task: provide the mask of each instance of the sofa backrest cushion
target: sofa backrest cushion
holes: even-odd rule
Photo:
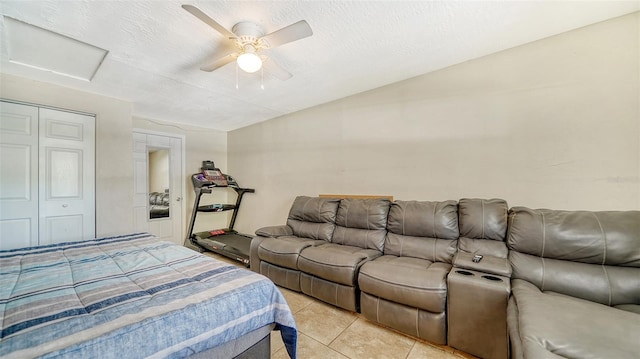
[[[470,253],[484,255],[489,255],[501,258],[507,258],[508,252],[505,242],[507,232],[508,214],[508,206],[506,201],[501,199],[490,199],[464,198],[459,200],[458,207],[460,234],[460,240],[458,244],[458,248],[463,251]]]
[[[170,204],[170,197],[169,193],[151,192],[149,195],[149,204],[152,205],[156,205],[169,206]]]
[[[532,283],[542,290],[556,292],[598,302],[607,305],[640,304],[640,211],[615,211],[601,212],[579,211],[565,211],[542,209],[535,210],[522,207],[515,207],[510,210],[507,244],[510,250],[509,257],[513,270],[512,278],[524,279]]]
[[[333,235],[337,211],[340,200],[331,198],[310,197],[304,196],[297,196],[294,201],[288,215],[287,224],[292,230],[295,236],[317,240],[324,240],[329,241]]]
[[[390,203],[389,199],[359,199],[347,198],[340,201],[336,218],[336,228],[331,242],[339,244],[360,247],[366,249],[374,249],[381,252],[383,251],[387,220]]]
[[[456,251],[456,245],[459,234],[457,205],[456,201],[431,202],[423,201],[396,201],[391,204],[388,219],[387,228],[388,232],[385,240],[384,255],[404,256],[425,259],[435,262],[451,263]]]

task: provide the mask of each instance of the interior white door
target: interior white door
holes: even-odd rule
[[[39,229],[40,233],[39,244],[46,244],[95,238],[95,117],[76,113],[40,108],[39,119],[39,170],[40,213]]]
[[[1,101],[0,106],[0,249],[10,249],[38,245],[38,107],[12,103]]]
[[[162,239],[182,244],[184,240],[183,235],[184,212],[183,199],[184,184],[183,153],[183,138],[174,135],[137,131],[133,133],[134,183],[134,227],[136,231],[142,231],[151,233]],[[169,169],[168,173],[169,183],[169,216],[160,218],[150,218],[149,189],[149,151],[159,149],[165,149],[169,151]]]

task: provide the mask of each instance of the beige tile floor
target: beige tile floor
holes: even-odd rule
[[[329,358],[349,358],[354,359],[367,358],[440,359],[475,358],[470,355],[447,346],[440,346],[417,339],[378,325],[365,319],[361,314],[347,311],[322,302],[308,296],[280,287],[281,291],[294,315],[298,329],[298,355],[300,359]],[[271,337],[271,359],[288,358],[284,345],[278,333],[274,332]],[[221,256],[207,252],[212,257],[232,263],[239,264]]]

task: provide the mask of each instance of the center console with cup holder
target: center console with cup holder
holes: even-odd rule
[[[510,285],[511,267],[508,262],[508,251],[505,241],[507,231],[508,207],[504,200],[496,199],[461,199],[458,204],[459,216],[460,238],[458,242],[458,251],[453,262],[453,267],[447,278],[448,294],[448,345],[479,357],[505,359],[509,357],[509,341],[507,323],[507,307],[511,289]]]

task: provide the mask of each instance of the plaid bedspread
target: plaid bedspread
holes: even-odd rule
[[[214,347],[271,323],[276,323],[291,357],[295,358],[297,332],[293,317],[283,296],[270,280],[253,272],[216,260],[175,244],[161,241],[146,232],[123,236],[5,251],[0,251],[0,357],[29,358],[33,357],[100,358],[184,357]]]

